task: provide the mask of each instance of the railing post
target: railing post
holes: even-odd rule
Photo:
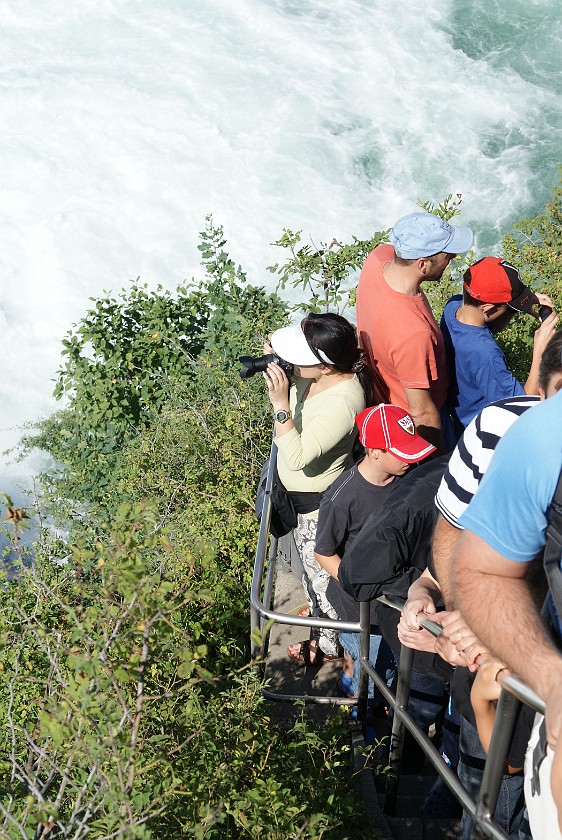
[[[359,674],[358,707],[358,719],[364,723],[367,717],[368,699],[368,687],[369,677],[363,662],[369,662],[370,650],[370,602],[360,602],[360,626],[361,624],[360,639]]]
[[[387,783],[384,805],[384,812],[391,816],[395,813],[405,731],[405,727],[396,712],[393,717],[389,761],[391,773]],[[401,645],[396,694],[396,703],[395,710],[401,709],[405,711],[408,704],[410,691],[410,683],[414,650]]]
[[[272,442],[269,461],[269,467],[267,475],[260,521],[260,525],[256,555],[256,562],[254,566],[252,588],[259,591],[264,571],[265,556],[269,540],[269,530],[271,515],[271,507],[270,498],[274,472],[277,456],[277,446]],[[250,608],[250,624],[251,652],[252,658],[263,653],[263,639],[259,648],[254,641],[256,630],[262,630],[263,622],[256,608],[251,603]],[[270,548],[270,563],[276,551],[276,541]],[[258,562],[257,558],[263,558],[262,563]]]
[[[521,705],[520,701],[509,692],[502,689],[497,705],[491,740],[483,774],[481,786],[476,805],[476,812],[473,824],[472,840],[482,840],[489,835],[482,830],[480,823],[481,818],[492,818],[495,810],[508,753],[518,711]]]

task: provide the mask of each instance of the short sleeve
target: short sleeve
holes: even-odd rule
[[[545,415],[543,408],[552,408],[546,404],[559,399],[554,397],[519,419],[507,432],[497,446],[489,467],[470,505],[459,521],[460,525],[478,535],[495,551],[510,560],[517,562],[528,562],[538,555],[544,545],[548,511],[560,472],[562,457],[562,439],[559,416],[557,426],[553,426],[549,412]]]
[[[330,497],[325,495],[320,505],[316,535],[316,545],[315,549],[318,554],[325,556],[331,556],[337,553],[339,548],[345,541],[348,535],[348,522],[345,510],[333,503]]]

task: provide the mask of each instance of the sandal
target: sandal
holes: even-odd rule
[[[325,661],[334,661],[340,659],[342,656],[331,656],[324,654],[315,639],[307,639],[298,643],[300,649],[298,653],[293,653],[289,647],[287,651],[289,658],[301,665],[310,666],[319,666]]]

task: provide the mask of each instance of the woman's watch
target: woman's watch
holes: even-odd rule
[[[276,422],[283,424],[288,420],[292,418],[292,414],[290,410],[281,410],[274,412],[274,418]]]

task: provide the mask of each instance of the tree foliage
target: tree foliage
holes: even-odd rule
[[[285,261],[268,267],[268,271],[279,275],[279,289],[283,290],[289,285],[294,289],[302,288],[303,292],[308,295],[306,302],[300,302],[292,307],[293,311],[305,308],[312,312],[327,311],[335,311],[345,315],[347,309],[355,305],[355,286],[351,285],[353,275],[361,266],[370,251],[387,239],[387,232],[377,232],[369,239],[363,240],[353,237],[351,243],[345,244],[334,238],[329,245],[325,243],[302,245],[302,231],[295,232],[284,228],[283,235],[273,244],[289,251],[290,255]]]
[[[155,503],[121,504],[92,545],[89,537],[67,544],[45,538],[30,570],[0,587],[0,836],[8,839],[109,838],[248,837],[342,837],[350,824],[360,838],[362,813],[352,794],[341,728],[335,724],[320,736],[301,719],[289,733],[271,727],[256,671],[243,664],[245,657],[227,644],[208,646],[201,628],[214,605],[225,611],[227,589],[205,575],[218,564],[212,546],[196,545],[180,565],[161,561],[173,552],[169,533],[161,527]],[[240,608],[241,587],[235,604],[230,590],[230,608]]]
[[[547,204],[543,212],[531,219],[522,219],[514,227],[514,233],[504,236],[502,240],[502,256],[519,269],[524,283],[536,291],[547,293],[551,298],[558,313],[562,312],[562,167],[560,167],[561,182],[553,189],[552,198]],[[513,318],[508,329],[503,331],[498,337],[513,371],[520,381],[525,381],[530,367],[533,347],[533,335],[537,327],[537,322],[525,316]]]
[[[164,405],[173,401],[176,388],[196,378],[195,361],[209,357],[228,369],[237,368],[239,355],[261,351],[263,336],[283,323],[287,316],[287,305],[275,294],[269,294],[262,288],[249,285],[240,267],[236,267],[224,249],[225,241],[222,228],[213,226],[212,217],[207,217],[199,246],[206,274],[199,286],[178,286],[174,293],[159,288],[152,292],[136,283],[128,291],[100,298],[63,340],[64,364],[58,373],[54,394],[57,399],[65,399],[66,407],[42,422],[21,441],[23,455],[35,447],[45,450],[61,468],[43,477],[45,483],[59,498],[81,503],[104,502],[124,445],[157,420]]]

